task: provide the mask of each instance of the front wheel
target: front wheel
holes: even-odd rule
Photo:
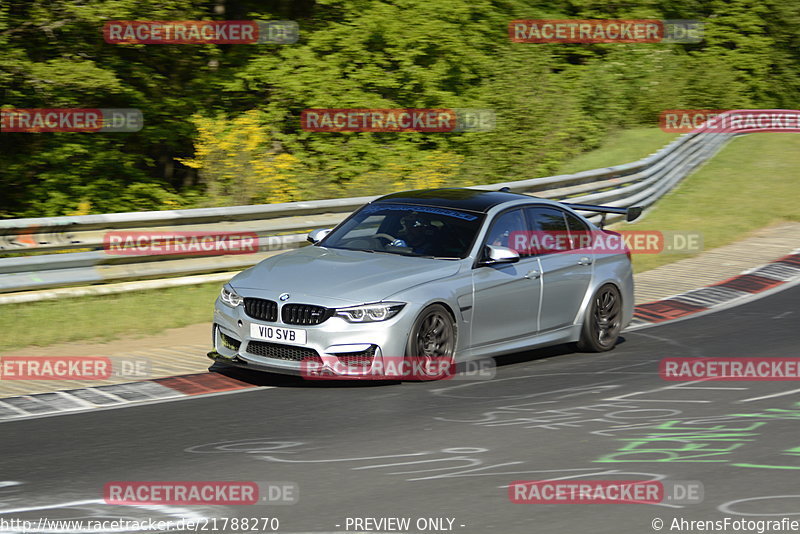
[[[616,344],[621,328],[622,304],[622,297],[617,287],[612,284],[606,284],[597,290],[586,313],[580,339],[577,344],[578,349],[585,352],[601,352],[613,349]]]
[[[412,378],[419,380],[434,380],[443,378],[453,373],[455,369],[454,359],[456,344],[456,328],[452,317],[447,309],[441,304],[433,304],[423,310],[412,327],[407,345],[405,357],[406,363],[410,366]]]

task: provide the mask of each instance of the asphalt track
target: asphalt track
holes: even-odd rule
[[[410,517],[410,532],[444,532],[414,527],[418,518],[451,518],[453,532],[552,533],[584,532],[651,533],[655,517],[666,522],[661,532],[674,532],[671,519],[800,520],[800,385],[796,382],[664,382],[657,373],[659,359],[669,356],[800,357],[799,285],[743,305],[680,322],[624,333],[624,341],[614,351],[600,355],[572,353],[565,347],[503,357],[492,380],[453,380],[430,383],[378,384],[313,383],[255,374],[238,374],[274,387],[173,402],[0,424],[0,519],[81,518],[278,517],[281,532],[345,532],[348,517]],[[104,483],[121,480],[240,480],[293,482],[299,486],[299,502],[291,505],[176,507],[109,506],[101,502]],[[634,480],[699,481],[705,491],[701,504],[512,504],[505,487],[513,481],[557,478]],[[6,526],[1,532],[22,532]],[[700,532],[685,526],[680,532]]]

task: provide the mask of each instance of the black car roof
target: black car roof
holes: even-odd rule
[[[376,199],[374,203],[389,202],[395,202],[438,207],[458,209],[484,213],[488,211],[493,207],[502,203],[524,199],[532,199],[536,197],[517,193],[498,191],[489,191],[461,188],[440,188],[438,189],[426,189],[400,192],[387,195]]]

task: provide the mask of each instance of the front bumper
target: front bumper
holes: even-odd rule
[[[232,308],[217,300],[215,305],[214,320],[212,328],[213,350],[207,354],[214,361],[248,369],[312,378],[343,377],[350,379],[375,379],[375,369],[386,369],[389,361],[404,357],[408,336],[416,314],[409,304],[394,317],[386,321],[367,323],[350,323],[339,317],[332,317],[317,325],[303,325],[287,324],[281,321],[281,313],[274,323],[255,319],[246,314],[243,306]],[[305,330],[307,339],[304,345],[280,343],[253,338],[250,334],[252,324],[258,325]]]

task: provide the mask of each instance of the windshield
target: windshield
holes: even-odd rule
[[[470,212],[429,206],[380,202],[367,205],[342,225],[329,234],[320,244],[324,247],[417,256],[456,259],[466,257],[483,220],[483,215]]]

